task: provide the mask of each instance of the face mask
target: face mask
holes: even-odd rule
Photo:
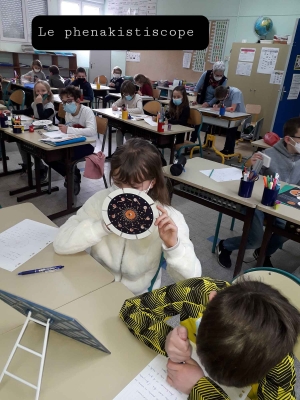
[[[149,186],[148,189],[144,190],[144,193],[147,194],[149,194],[147,193],[151,190],[149,189],[152,189],[152,181],[151,181]]]
[[[152,189],[152,181],[151,181],[149,186],[148,189],[140,191],[143,192],[146,194],[149,194],[147,193],[151,190],[149,189]],[[117,185],[113,183],[112,186],[113,190],[116,190],[121,189],[121,188],[117,186]]]
[[[182,103],[182,99],[181,98],[179,99],[175,99],[173,98],[172,100],[175,105],[178,106]]]
[[[73,100],[73,102],[65,104],[63,106],[65,112],[73,114],[76,112],[77,108],[77,106],[75,102]]]
[[[119,79],[121,75],[119,74],[113,74],[113,77],[117,79],[118,77]]]
[[[214,80],[216,81],[220,81],[222,78],[223,77],[215,76],[214,74]]]
[[[299,154],[300,152],[300,143],[296,142],[293,138],[293,140],[295,144],[291,144],[296,150]]]
[[[125,99],[128,101],[132,100],[133,96],[128,95],[124,97],[126,98]]]
[[[34,68],[34,70],[33,68],[34,72],[38,73],[42,70]]]
[[[48,97],[48,94],[44,94],[42,98],[44,102]]]
[[[77,78],[77,79],[80,83],[84,83],[85,82],[85,78]]]

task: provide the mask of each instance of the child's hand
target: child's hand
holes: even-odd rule
[[[173,387],[181,392],[186,394],[190,394],[191,390],[200,379],[204,377],[204,373],[202,369],[196,361],[191,359],[185,364],[181,364],[175,363],[168,359],[167,367],[167,371],[168,375],[167,378],[167,382]]]
[[[35,102],[37,104],[43,103],[43,97],[39,94],[37,97],[36,95]]]
[[[194,106],[198,104],[197,101],[192,101],[192,105]]]
[[[177,363],[184,362],[191,358],[192,348],[189,340],[187,334],[187,329],[182,326],[177,326],[167,335],[165,346],[165,350],[169,357],[172,361]]]
[[[157,206],[157,208],[162,214],[156,219],[155,224],[158,228],[159,234],[166,247],[170,248],[176,245],[178,240],[178,234],[177,236],[178,229],[176,225],[173,221],[168,215],[167,211],[161,206]]]
[[[113,105],[112,108],[113,111],[118,111],[118,107]]]
[[[204,102],[201,107],[204,108],[208,108],[209,106],[210,105],[206,102]]]
[[[109,83],[110,88],[111,87],[115,87],[115,84],[111,82],[112,83]]]
[[[142,92],[139,90],[138,89],[137,94],[140,94],[138,95],[142,96]]]
[[[67,132],[68,127],[66,125],[60,124],[58,126],[61,132],[66,134]]]
[[[251,162],[252,167],[258,159],[263,160],[263,158],[262,154],[258,153],[254,153],[251,158],[250,160]]]
[[[4,110],[3,112],[8,115],[10,115],[12,113],[8,110]]]
[[[219,105],[215,104],[213,105],[213,109],[219,109]]]

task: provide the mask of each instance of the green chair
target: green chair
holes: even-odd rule
[[[242,274],[235,278],[232,282],[232,284],[239,282],[240,279],[248,278],[251,280],[258,280],[271,286],[280,291],[282,295],[286,297],[294,307],[300,311],[300,279],[294,275],[282,270],[274,268],[269,268],[259,267],[261,268],[250,269],[246,271]],[[298,335],[298,341],[294,349],[294,354],[300,361],[300,338]]]
[[[176,151],[176,157],[177,159],[180,155],[182,150],[187,148],[191,149],[191,154],[192,156],[193,149],[197,147],[198,148],[199,148],[200,153],[200,157],[203,157],[201,141],[200,134],[202,126],[202,114],[199,110],[195,109],[190,109],[190,113],[188,121],[188,125],[198,126],[197,135],[197,142],[193,142],[185,140],[184,143],[177,144],[175,147]]]
[[[8,99],[9,101],[9,96],[10,96],[12,92],[11,91],[11,82],[3,82],[2,85],[2,99],[4,102],[4,104],[7,108]]]

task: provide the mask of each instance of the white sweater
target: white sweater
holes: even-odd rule
[[[141,240],[128,240],[107,231],[103,226],[102,211],[102,205],[109,192],[114,191],[113,187],[97,193],[90,198],[86,202],[78,212],[62,225],[54,241],[54,251],[59,254],[73,254],[91,248],[91,255],[114,275],[116,281],[120,281],[124,284],[136,295],[146,292],[158,268],[162,251],[167,263],[167,271],[176,282],[188,278],[201,276],[202,271],[200,262],[195,254],[193,245],[189,238],[189,230],[182,214],[171,207],[166,207],[169,215],[178,227],[178,244],[171,249],[167,249],[160,238],[157,226],[151,235]],[[161,270],[153,287],[155,289],[161,287]]]
[[[118,99],[114,104],[113,102],[112,106],[120,107],[125,104],[127,107],[129,113],[140,114],[144,114],[143,107],[142,97],[138,94],[135,94],[131,100],[126,100],[126,98],[125,97]]]
[[[95,116],[91,108],[81,104],[79,112],[75,117],[70,113],[65,113],[65,119],[66,123],[71,123],[67,130],[67,134],[80,134],[84,136],[97,139],[97,129]],[[79,124],[85,128],[73,128],[72,125]]]

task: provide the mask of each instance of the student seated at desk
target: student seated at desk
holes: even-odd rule
[[[32,82],[34,82],[37,80],[39,80],[46,81],[46,77],[43,71],[42,72],[43,67],[41,61],[39,60],[34,60],[32,63],[32,71],[30,71],[24,75],[23,74],[23,78],[28,80]]]
[[[49,83],[50,87],[57,88],[63,88],[64,86],[64,79],[60,76],[59,72],[60,74],[59,68],[55,65],[53,65],[49,67],[49,74],[50,72]]]
[[[201,265],[194,251],[193,245],[189,238],[189,229],[182,214],[170,206],[170,200],[163,174],[160,153],[156,147],[144,139],[136,138],[128,141],[115,152],[112,158],[110,175],[113,182],[112,187],[100,191],[88,199],[81,209],[64,224],[60,228],[54,242],[54,250],[59,254],[74,254],[85,250],[90,247],[92,256],[115,276],[115,281],[120,281],[134,293],[139,294],[146,292],[150,287],[159,288],[161,284],[161,273],[158,269],[162,253],[167,263],[167,271],[175,281],[190,277],[201,276]],[[140,240],[130,240],[117,235],[111,232],[104,223],[102,212],[103,203],[109,193],[120,188],[133,188],[146,193],[152,198],[159,211],[160,215],[155,222],[155,226],[152,234]]]
[[[35,84],[33,90],[34,100],[30,107],[26,109],[22,110],[15,110],[12,112],[16,115],[24,115],[38,119],[43,120],[48,119],[52,121],[55,114],[55,111],[53,101],[53,95],[50,88],[48,82],[39,80]],[[40,159],[40,174],[41,182],[45,182],[47,178],[48,168]],[[26,151],[22,150],[20,145],[21,144],[17,143],[23,162],[22,167],[25,172],[28,168],[27,161],[27,155]]]
[[[78,160],[87,156],[93,153],[97,137],[97,129],[95,117],[91,108],[80,103],[80,99],[81,93],[79,89],[74,86],[70,85],[65,88],[60,89],[60,93],[59,93],[65,113],[65,125],[59,124],[60,131],[66,134],[77,134],[85,136],[89,138],[95,138],[95,144],[88,144],[74,147],[72,161]],[[64,177],[66,176],[66,167],[64,162],[55,161],[49,164],[54,170]],[[80,191],[81,176],[80,171],[76,166],[74,177],[74,194],[77,195]],[[67,182],[65,181],[64,186],[67,187]]]
[[[184,86],[176,86],[173,90],[171,99],[169,105],[169,109],[166,113],[165,116],[170,124],[175,125],[186,125],[189,117],[190,112],[190,108],[186,90]],[[185,133],[181,133],[176,135],[176,144],[184,143]]]
[[[126,106],[129,114],[144,114],[143,107],[142,99],[140,95],[136,93],[135,86],[130,80],[125,80],[121,86],[121,98],[112,104],[112,110],[117,111],[119,107]],[[123,144],[124,134],[119,128],[116,133],[116,142],[117,148]],[[125,134],[125,139],[127,140],[131,138],[131,134],[127,132]]]
[[[241,388],[251,387],[248,397],[254,400],[295,400],[295,372],[293,350],[300,332],[300,313],[275,288],[258,281],[245,281],[231,285],[227,282],[208,278],[193,278],[129,299],[125,301],[120,312],[120,317],[134,336],[156,352],[169,358],[167,365],[167,382],[176,389],[189,395],[188,400],[231,400],[219,385],[223,385],[236,390],[238,399]],[[167,318],[180,314],[180,326],[173,328],[166,323]],[[191,358],[192,354],[190,341],[196,344],[196,352],[208,376],[197,362]]]
[[[283,130],[284,137],[272,147],[263,151],[271,158],[270,168],[263,167],[260,173],[263,175],[271,175],[275,177],[276,172],[279,174],[279,179],[290,184],[300,185],[300,117],[289,119],[285,124]],[[259,210],[255,210],[252,225],[248,237],[246,249],[256,249],[253,255],[257,260],[263,236],[264,213]],[[231,268],[231,263],[230,255],[233,251],[239,249],[241,241],[241,236],[219,241],[216,251],[219,264],[225,268]],[[288,239],[273,233],[267,247],[266,253],[266,257],[262,266],[269,267],[273,267],[270,258],[283,244]],[[285,229],[286,221],[277,218],[274,223],[281,228]],[[250,166],[254,164],[258,158],[263,158],[260,154],[255,153],[249,161]]]
[[[215,91],[215,96],[219,103],[213,106],[214,109],[219,110],[221,104],[223,103],[225,107],[227,112],[241,112],[246,113],[242,92],[238,88],[232,87],[228,87],[218,86]],[[226,155],[234,153],[235,144],[238,127],[233,127],[235,128],[225,129],[226,135],[226,139],[224,149],[220,152]]]
[[[140,89],[137,93],[142,96],[149,96],[153,97],[153,89],[152,84],[149,78],[142,74],[136,74],[134,77],[134,81],[136,85],[140,87]]]
[[[90,83],[86,80],[86,72],[84,68],[80,67],[76,69],[76,78],[72,83],[73,86],[78,87],[83,91],[83,96],[84,100],[89,100],[91,105],[92,104],[94,96],[93,90]]]
[[[113,88],[115,89],[114,93],[120,93],[121,89],[121,86],[124,81],[124,78],[122,78],[122,71],[120,67],[116,66],[117,67],[114,67],[112,72],[113,76],[113,77],[108,85],[108,86]],[[105,96],[105,97],[103,100],[103,108],[106,108],[109,101],[115,99],[115,97],[109,94]]]

